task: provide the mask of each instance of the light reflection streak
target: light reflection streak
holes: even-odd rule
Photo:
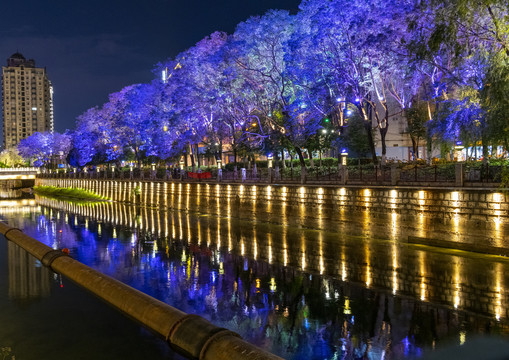
[[[269,232],[268,234],[267,232],[268,249],[268,263],[271,264],[272,264],[272,234]]]
[[[369,189],[364,189],[363,192],[364,201],[364,205],[367,209],[370,205],[371,199],[371,190]]]
[[[398,219],[398,213],[397,213],[394,211],[392,211],[391,216],[391,239],[395,241],[396,239],[397,241],[397,236],[399,228]]]
[[[345,246],[342,246],[341,249],[341,277],[342,281],[346,281],[347,279],[346,261],[346,257],[345,250],[346,252]]]
[[[425,302],[426,298],[427,289],[426,278],[426,272],[425,263],[426,259],[425,258],[425,254],[423,251],[419,251],[419,255],[420,273],[421,282],[420,283],[420,300]]]
[[[495,317],[497,321],[500,321],[502,312],[503,311],[502,304],[502,299],[504,296],[504,291],[501,284],[504,274],[504,269],[501,263],[497,263],[495,269],[494,268],[495,274],[495,283],[496,287],[495,302]]]
[[[372,281],[371,274],[371,265],[370,260],[371,256],[370,249],[367,243],[366,243],[364,247],[365,251],[366,267],[366,278],[365,283],[368,288],[370,287]]]
[[[301,265],[302,270],[305,270],[306,268],[306,241],[304,233],[302,233],[301,238],[301,252],[302,256]]]
[[[460,261],[462,261],[458,258],[456,258],[454,264],[454,308],[456,309],[459,307],[460,303],[461,286],[460,273]]]
[[[390,206],[393,209],[397,208],[396,207],[397,195],[397,191],[393,189],[393,190],[390,191],[390,198],[389,200]]]

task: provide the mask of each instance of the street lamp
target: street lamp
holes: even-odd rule
[[[269,154],[267,157],[268,161],[268,168],[272,168],[273,166],[273,154]]]
[[[463,151],[464,147],[462,141],[457,141],[455,144],[454,150],[455,150],[454,158],[459,162],[463,161]]]
[[[347,164],[347,158],[348,154],[347,149],[342,149],[341,152],[341,164],[342,166],[346,166]]]
[[[184,161],[182,158],[180,161],[180,169],[183,170],[184,168]]]

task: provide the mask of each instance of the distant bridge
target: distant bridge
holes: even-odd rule
[[[0,168],[0,180],[24,180],[35,179],[37,174],[41,171],[36,167],[18,167],[16,168]]]

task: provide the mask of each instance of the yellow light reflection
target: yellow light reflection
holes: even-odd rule
[[[269,288],[271,292],[275,292],[277,290],[275,278],[273,276],[270,281],[270,283]]]
[[[390,198],[389,200],[390,206],[393,210],[394,209],[396,208],[397,194],[398,194],[396,190],[391,190],[390,193]]]
[[[501,285],[502,280],[504,276],[504,269],[502,264],[497,262],[495,270],[496,287],[495,302],[495,316],[497,321],[500,321],[503,310],[502,304],[503,292],[504,292]]]
[[[272,262],[272,234],[270,233],[267,234],[268,244],[268,261],[270,265]]]
[[[425,253],[421,251],[420,253],[419,251],[420,274],[421,279],[420,286],[420,297],[421,301],[425,301],[426,299],[427,286],[426,281],[425,257]]]
[[[346,197],[346,189],[344,188],[340,188],[339,191],[339,195],[340,205],[345,205]]]
[[[345,297],[344,310],[344,314],[349,315],[351,314],[350,302],[348,297]]]
[[[370,256],[370,250],[367,244],[365,246],[366,270],[366,279],[365,284],[366,282],[366,287],[370,287],[372,280],[371,275]]]
[[[322,188],[318,188],[318,192],[317,190],[318,196],[318,204],[322,204],[324,199],[324,189]]]
[[[392,279],[392,291],[395,296],[398,290],[398,279],[397,275],[398,263],[398,249],[395,243],[392,246],[392,264],[393,268]]]
[[[460,345],[463,345],[466,341],[466,331],[462,330],[464,331],[460,331],[459,337],[459,341]]]
[[[391,214],[391,230],[392,240],[397,240],[398,228],[399,230],[398,223],[398,215],[394,210]]]
[[[371,196],[371,190],[369,189],[364,189],[363,192],[365,207],[369,207],[370,206]]]
[[[299,194],[300,202],[304,202],[305,193],[305,189],[304,187],[300,187],[299,190]]]
[[[455,286],[454,295],[454,308],[456,309],[459,307],[460,303],[460,296],[461,288],[460,283],[461,285],[460,278],[460,261],[459,257],[456,261],[454,265],[454,288]]]
[[[346,263],[343,259],[341,264],[342,266],[341,274],[342,280],[342,281],[346,281],[347,280],[347,276]]]

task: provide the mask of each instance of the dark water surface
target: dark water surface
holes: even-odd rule
[[[367,211],[345,213],[349,228],[356,228],[354,237],[336,230],[318,230],[252,218],[239,217],[229,212],[224,216],[195,212],[141,208],[119,203],[104,203],[100,205],[71,205],[63,202],[40,199],[37,204],[20,202],[1,208],[0,213],[5,221],[54,248],[69,248],[71,256],[84,263],[186,312],[200,314],[214,323],[237,332],[247,340],[287,359],[389,359],[420,358],[442,347],[466,344],[478,335],[507,335],[508,263],[504,258],[411,245],[396,240],[404,217],[398,214],[378,219]],[[80,358],[173,358],[161,342],[93,297],[33,262],[26,260],[10,245],[7,259],[7,246],[2,242],[1,307],[2,330],[0,346],[10,346],[17,359],[34,358],[78,358],[88,343],[96,354]],[[376,236],[379,228],[394,236]],[[406,216],[404,227],[413,222]],[[21,260],[23,270],[15,270]]]

